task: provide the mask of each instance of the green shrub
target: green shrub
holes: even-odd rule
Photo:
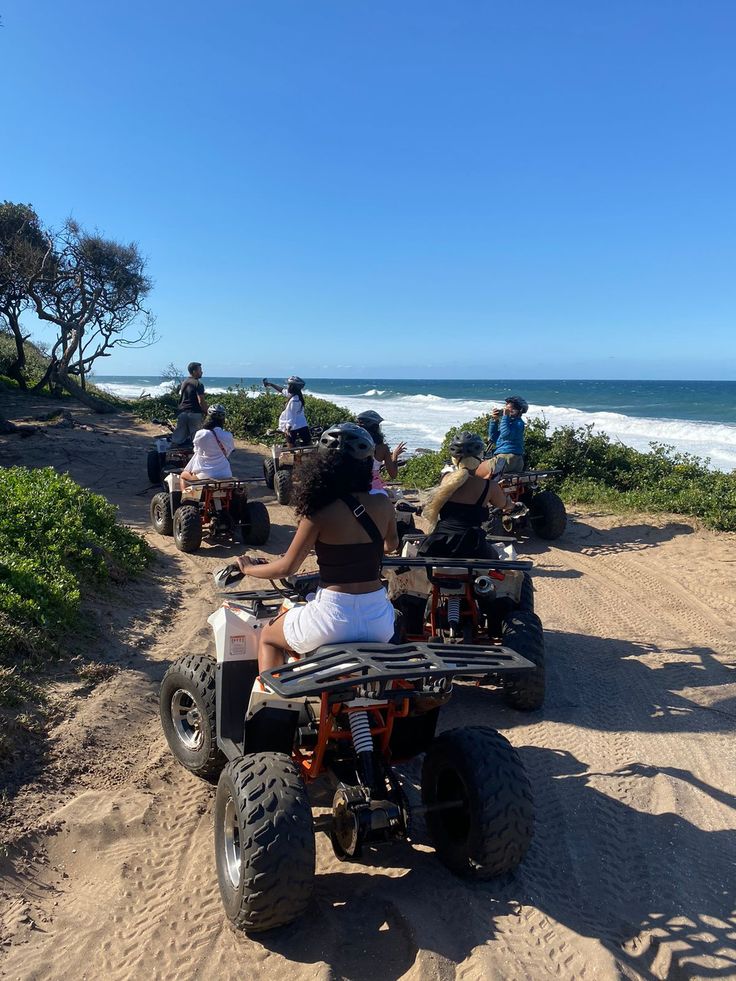
[[[605,433],[593,432],[593,427],[560,427],[550,434],[548,421],[533,418],[528,422],[525,433],[526,465],[529,469],[553,469],[562,471],[558,476],[547,478],[545,486],[555,489],[570,503],[604,506],[615,511],[674,512],[699,518],[706,526],[719,530],[736,531],[736,470],[728,474],[710,470],[707,461],[659,443],[652,443],[650,452],[641,452],[610,439]],[[442,466],[449,460],[449,442],[458,431],[469,430],[486,437],[489,415],[484,415],[448,431],[440,450],[411,459],[400,471],[400,480],[407,485],[430,487],[438,483]]]
[[[117,577],[141,571],[149,561],[150,549],[143,539],[117,522],[117,509],[103,497],[80,487],[68,476],[49,468],[32,470],[15,467],[0,471],[0,498],[4,502],[0,514],[0,664],[14,665],[18,657],[38,657],[57,651],[65,634],[77,625],[82,592],[87,588],[96,588],[112,574]]]
[[[39,347],[29,341],[25,341],[24,346],[26,361],[24,373],[27,385],[30,387],[40,380],[43,376],[50,360]],[[16,347],[14,338],[8,332],[0,332],[0,375],[6,376],[9,368],[16,362]],[[17,387],[17,381],[13,384]]]
[[[264,393],[258,388],[247,389],[238,387],[223,393],[206,395],[209,403],[218,402],[224,405],[227,411],[227,427],[236,437],[252,442],[270,443],[281,436],[268,436],[269,431],[277,430],[279,417],[285,406],[284,397],[272,392]],[[339,422],[354,421],[354,416],[346,409],[326,400],[305,395],[305,410],[309,425],[327,427]],[[145,398],[131,401],[127,404],[138,416],[149,421],[155,419],[174,419],[178,402],[178,395],[174,392],[153,398]]]

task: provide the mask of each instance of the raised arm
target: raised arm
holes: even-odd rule
[[[270,387],[279,394],[283,394],[283,388],[269,381],[268,379],[264,378],[262,381],[265,388]]]
[[[391,479],[395,479],[398,474],[398,464],[399,458],[407,446],[404,442],[400,442],[391,452],[387,446],[384,447],[384,453],[381,459]]]

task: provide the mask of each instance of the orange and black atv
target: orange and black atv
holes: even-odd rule
[[[237,928],[257,933],[292,922],[309,907],[315,880],[315,831],[307,787],[320,777],[332,783],[331,842],[338,858],[358,860],[364,845],[412,838],[411,814],[422,811],[439,859],[456,874],[481,880],[509,873],[523,860],[532,838],[533,812],[529,783],[516,749],[493,728],[473,726],[436,733],[441,709],[453,694],[453,679],[520,673],[532,667],[524,657],[504,645],[450,645],[423,643],[330,645],[256,677],[259,628],[285,604],[298,603],[314,585],[314,577],[293,577],[280,589],[231,594],[209,619],[216,637],[216,658],[189,654],[170,667],[161,685],[160,710],[163,729],[174,756],[195,775],[218,782],[214,808],[215,861],[221,896],[228,917]],[[421,778],[421,804],[411,807],[394,763],[425,753]]]
[[[508,557],[500,543],[494,545],[498,559],[424,557],[416,555],[412,539],[407,537],[403,557],[383,557],[383,570],[389,573],[388,589],[393,605],[401,613],[401,635],[409,641],[429,641],[435,643],[487,646],[497,644],[513,649],[523,656],[531,666],[524,671],[488,675],[482,683],[501,687],[506,702],[515,709],[529,711],[541,708],[545,695],[545,649],[542,623],[534,611],[534,591],[529,571],[532,563]],[[425,536],[412,536],[417,544]]]
[[[164,482],[169,489],[155,494],[150,503],[150,518],[154,529],[162,535],[173,535],[177,548],[184,552],[196,552],[205,536],[211,540],[224,537],[240,539],[246,544],[257,546],[267,543],[270,532],[270,517],[266,507],[261,501],[248,501],[248,489],[246,481],[231,478],[188,481],[182,490],[178,474],[169,474]]]
[[[540,488],[545,478],[557,476],[562,472],[558,470],[545,470],[543,471],[524,471],[520,473],[504,472],[499,476],[499,483],[513,501],[524,506],[518,513],[507,515],[500,515],[496,519],[507,533],[516,534],[530,527],[540,537],[546,540],[557,540],[564,532],[568,521],[564,502],[554,491]]]

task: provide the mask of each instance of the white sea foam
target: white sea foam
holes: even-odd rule
[[[156,397],[168,394],[172,388],[172,382],[167,380],[158,382],[143,380],[135,384],[100,381],[92,379],[97,387],[111,394],[123,399],[137,399],[144,395]],[[226,391],[226,388],[208,387],[206,391],[210,394],[218,394]]]
[[[594,431],[604,431],[610,438],[642,451],[648,451],[652,442],[673,445],[677,450],[710,459],[712,468],[729,471],[736,467],[736,425],[684,420],[638,417],[612,412],[591,412],[562,406],[546,405],[531,405],[528,418],[542,417],[550,423],[550,430],[567,425],[578,427],[592,424]],[[419,447],[438,449],[447,430],[488,412],[491,402],[476,400],[450,399],[432,395],[412,395],[382,398],[378,407],[385,420],[381,426],[389,443],[405,440],[410,451]],[[365,396],[325,396],[356,413],[377,405]]]
[[[710,459],[713,468],[728,471],[736,468],[736,425],[684,420],[639,417],[604,411],[594,412],[554,405],[531,405],[528,418],[543,417],[550,423],[550,430],[567,425],[578,427],[592,424],[595,431],[604,431],[610,438],[642,451],[648,451],[652,442],[673,445],[677,450]],[[447,430],[488,412],[493,402],[477,400],[450,399],[430,394],[384,396],[388,390],[371,389],[364,393],[352,396],[338,396],[330,393],[310,392],[319,397],[334,401],[356,413],[371,408],[378,408],[385,420],[382,428],[390,444],[405,440],[409,452],[419,447],[438,449]],[[98,382],[99,387],[124,398],[138,398],[143,392],[154,396],[170,391],[171,383],[152,379],[133,384]],[[226,390],[207,386],[207,393],[213,395]],[[248,392],[248,396],[256,396],[259,392]]]

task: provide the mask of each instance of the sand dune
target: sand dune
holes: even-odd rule
[[[521,549],[534,559],[537,607],[546,629],[550,684],[545,710],[528,716],[508,710],[495,693],[462,684],[440,723],[495,725],[520,749],[535,797],[536,831],[531,850],[517,874],[501,881],[468,885],[439,865],[418,822],[411,843],[369,852],[364,863],[344,864],[335,859],[325,831],[317,830],[318,872],[314,907],[298,924],[252,939],[229,930],[220,904],[212,853],[212,788],[181,769],[169,754],[157,718],[157,687],[166,665],[186,651],[213,651],[206,617],[217,604],[208,575],[229,551],[221,545],[187,557],[148,530],[145,452],[153,428],[122,417],[98,418],[74,409],[74,418],[91,428],[47,428],[28,438],[0,438],[3,462],[58,466],[120,505],[122,519],[148,535],[161,557],[144,579],[97,601],[89,614],[98,624],[95,652],[119,670],[93,690],[74,694],[60,687],[63,715],[48,739],[48,762],[14,785],[13,813],[3,832],[8,856],[0,860],[0,974],[19,979],[152,978],[394,979],[736,977],[736,738],[736,537],[705,532],[680,519],[575,514],[564,537],[550,547],[531,538]],[[292,512],[278,506],[262,484],[253,493],[267,502],[275,528],[264,555],[284,550],[292,530]],[[261,459],[253,448],[241,447],[236,461],[239,476],[259,476]],[[28,406],[5,395],[0,411],[15,420]],[[417,784],[416,763],[405,772]]]

